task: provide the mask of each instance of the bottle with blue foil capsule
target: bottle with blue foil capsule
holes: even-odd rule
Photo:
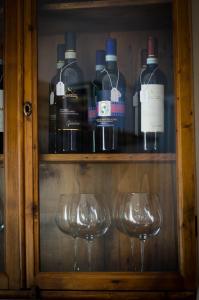
[[[88,113],[89,133],[89,139],[90,139],[89,143],[91,146],[91,152],[96,152],[96,136],[95,138],[96,125],[97,101],[98,93],[101,91],[102,87],[102,82],[103,72],[102,72],[105,67],[105,51],[103,50],[97,50],[96,53],[96,64],[95,71],[96,71],[94,80],[92,83],[92,94],[90,98],[90,101],[88,105]]]
[[[125,105],[125,96],[126,86],[124,77],[119,70],[117,63],[117,43],[116,39],[108,38],[106,42],[106,54],[105,58],[106,62],[106,67],[103,73],[102,82],[102,90],[98,92],[97,101],[96,131],[96,148],[98,152],[118,152],[122,151],[124,144],[123,145],[124,127]]]
[[[59,81],[59,76],[60,70],[64,65],[65,48],[65,44],[58,44],[57,47],[57,72],[55,76],[52,79],[49,86],[49,153],[55,153],[57,152],[57,148],[56,129],[56,85]]]
[[[73,32],[67,32],[65,35],[65,42],[66,46],[65,57],[65,64],[60,72],[60,76],[59,81],[56,87],[57,103],[56,107],[57,125],[57,135],[58,153],[81,152],[82,148],[82,137],[83,115],[83,108],[87,108],[85,103],[87,98],[86,90],[83,84],[83,75],[81,70],[78,65],[76,53],[76,34]]]

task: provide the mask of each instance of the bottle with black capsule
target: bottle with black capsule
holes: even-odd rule
[[[65,35],[65,43],[66,47],[65,54],[65,64],[60,72],[60,76],[58,84],[56,86],[57,103],[56,107],[57,129],[57,139],[58,153],[81,152],[82,148],[82,132],[83,112],[85,108],[86,91],[83,85],[83,75],[81,70],[78,65],[77,59],[76,48],[76,34],[73,32],[67,32]]]
[[[165,134],[165,94],[166,78],[164,74],[160,69],[158,63],[157,52],[157,41],[152,37],[148,37],[148,47],[147,68],[142,73],[140,77],[141,86],[140,95],[141,121],[140,119],[141,126],[142,140],[142,151],[147,152],[164,152]]]
[[[52,79],[49,86],[49,153],[56,153],[57,151],[57,144],[56,125],[56,85],[59,81],[60,70],[64,65],[65,48],[65,44],[58,44],[57,47],[57,72],[55,76]]]
[[[91,146],[90,148],[91,152],[96,152],[96,136],[95,132],[96,130],[96,126],[97,102],[98,93],[102,90],[102,83],[103,71],[105,67],[105,51],[103,50],[97,50],[96,53],[96,59],[95,74],[95,78],[92,83],[92,91],[89,103],[88,104],[88,114],[89,134],[89,143]]]
[[[126,86],[124,77],[119,70],[117,62],[117,43],[116,39],[108,38],[106,42],[106,54],[105,58],[106,62],[106,67],[103,74],[102,81],[102,90],[98,94],[97,105],[96,128],[96,148],[98,152],[118,152],[122,151],[124,144],[123,140],[124,130],[125,103],[125,98]]]

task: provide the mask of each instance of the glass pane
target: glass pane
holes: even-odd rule
[[[0,1],[0,271],[1,273],[4,269],[4,207],[3,203],[4,193],[4,178],[3,157],[3,126],[4,128],[3,123],[4,123],[3,118],[3,59],[4,39],[4,35],[3,37],[4,29],[4,12],[3,1]]]
[[[38,111],[39,145],[41,162],[39,168],[40,230],[40,271],[143,271],[176,271],[178,267],[176,174],[175,153],[175,102],[173,88],[172,6],[170,2],[157,1],[153,4],[134,4],[130,1],[123,6],[118,6],[113,3],[105,6],[103,0],[90,1],[38,1]],[[164,244],[168,236],[171,240],[170,244]]]

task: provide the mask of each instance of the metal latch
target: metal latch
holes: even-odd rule
[[[27,100],[24,104],[24,109],[23,107],[24,115],[27,117],[31,116],[32,112],[32,104],[28,101]]]

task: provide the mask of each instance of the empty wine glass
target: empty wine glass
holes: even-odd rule
[[[117,223],[119,219],[119,226],[117,226],[118,230],[124,233],[130,237],[133,244],[132,238],[137,238],[140,240],[141,254],[141,265],[140,270],[143,271],[144,263],[144,247],[145,241],[149,238],[158,234],[160,230],[162,222],[162,215],[161,208],[159,202],[159,198],[157,194],[147,193],[128,193],[122,196],[120,201],[117,205],[115,211],[115,222]]]
[[[87,241],[88,249],[88,268],[91,272],[91,255],[92,241],[97,238],[105,234],[109,228],[111,222],[110,213],[108,208],[102,200],[102,195],[90,194],[79,194],[79,199],[77,207],[72,209],[74,209],[72,216],[72,227],[75,228],[75,231],[78,231],[78,237],[85,239]]]
[[[74,241],[74,254],[73,271],[79,271],[79,267],[77,261],[77,246],[78,228],[76,228],[71,225],[72,215],[74,213],[74,209],[77,205],[79,199],[77,194],[61,194],[60,197],[59,201],[55,218],[55,221],[59,229],[64,233],[73,237]]]

